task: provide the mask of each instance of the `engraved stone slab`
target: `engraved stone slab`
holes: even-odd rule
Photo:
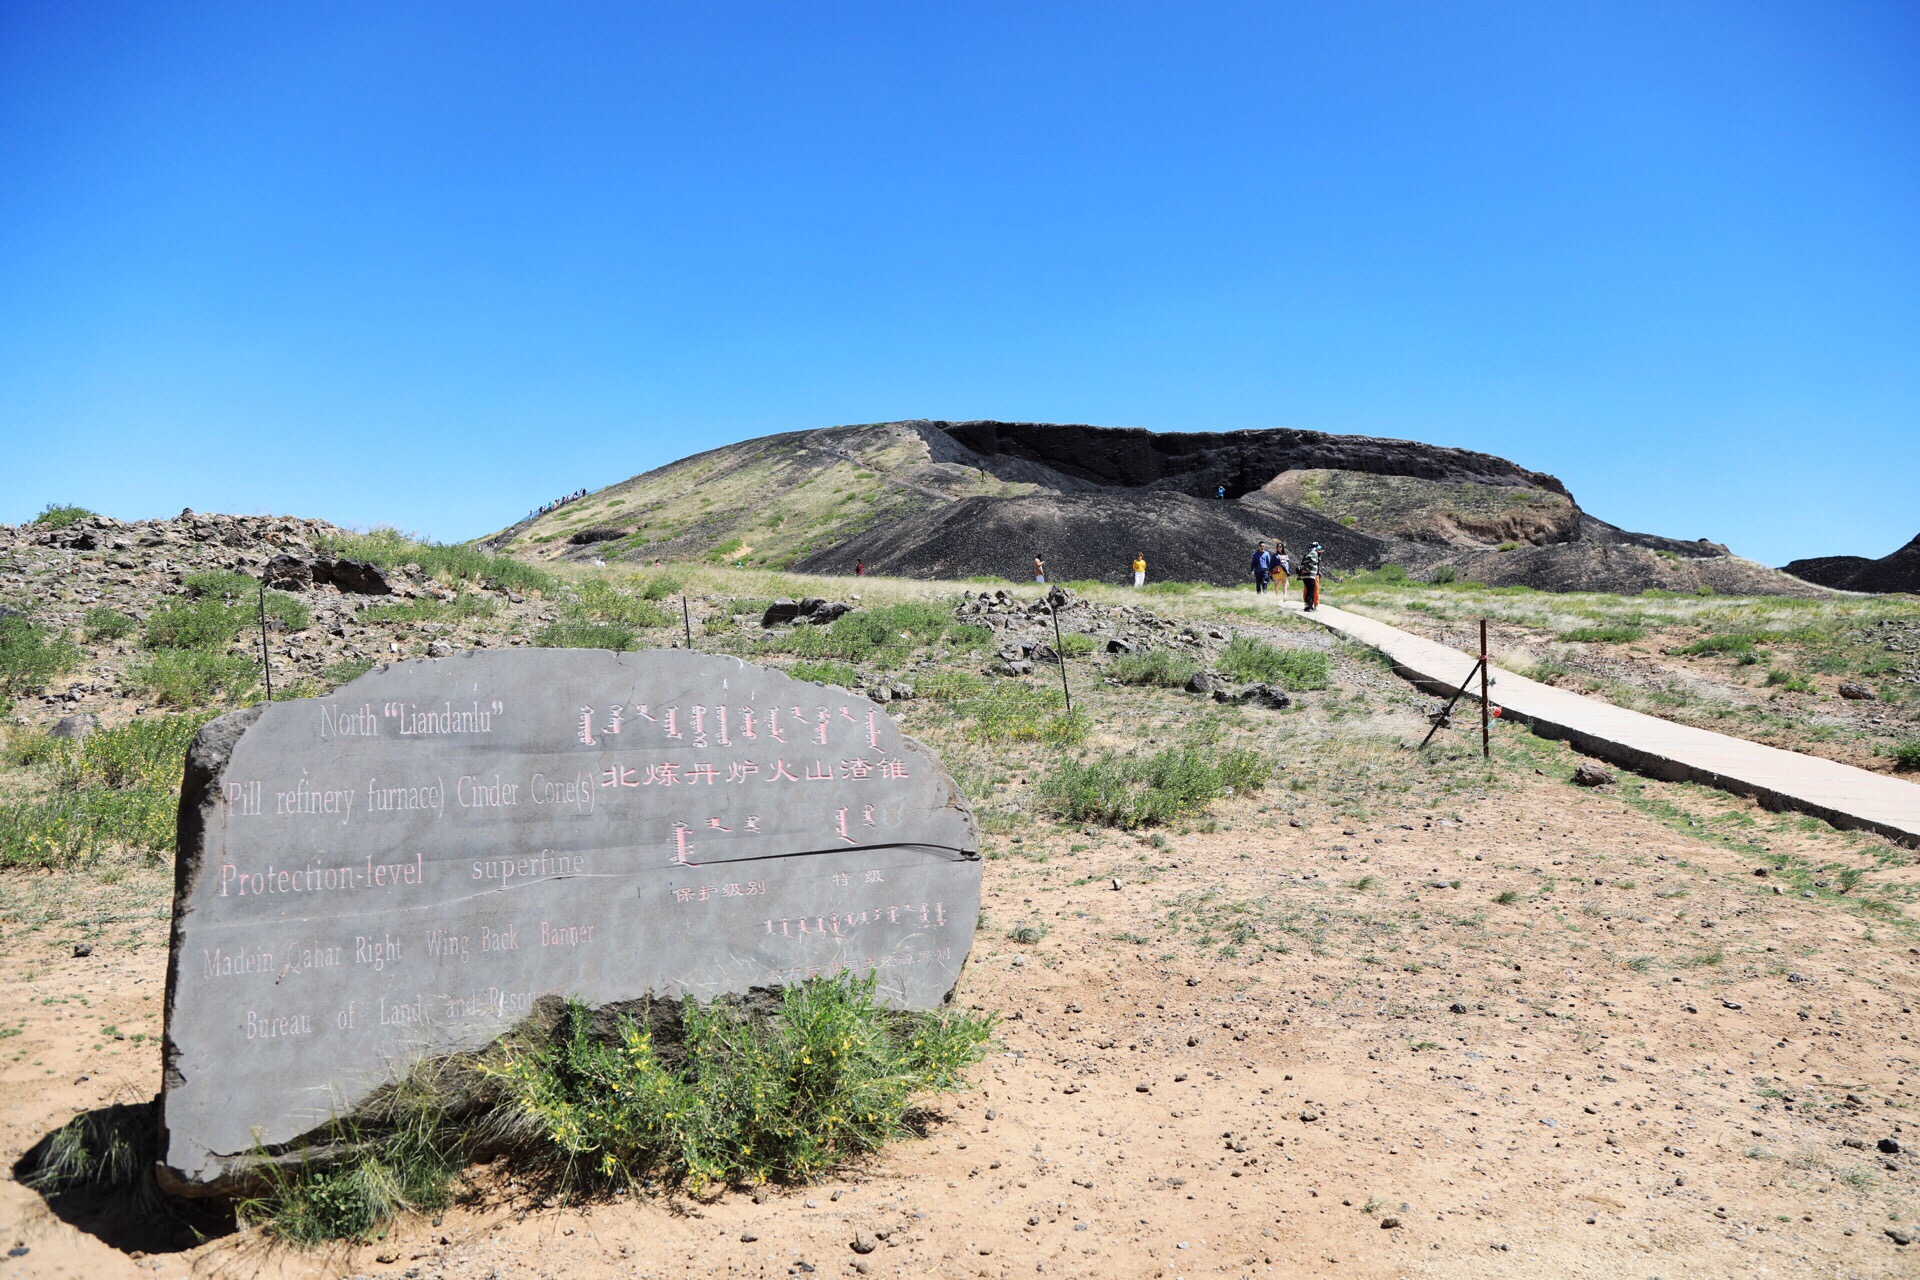
[[[980,899],[979,837],[971,813],[944,769],[868,699],[732,659],[686,651],[505,650],[399,664],[371,672],[323,699],[278,703],[225,716],[205,727],[189,754],[181,810],[165,1044],[163,1181],[176,1192],[217,1191],[255,1149],[291,1141],[351,1107],[423,1055],[484,1047],[552,993],[600,1004],[646,996],[706,998],[846,971],[876,974],[885,999],[901,1008],[934,1008],[951,993],[972,940]]]

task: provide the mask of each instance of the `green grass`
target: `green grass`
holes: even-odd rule
[[[794,663],[785,670],[795,679],[853,689],[859,682],[859,674],[855,668],[846,664],[827,661],[803,661]]]
[[[455,622],[495,617],[498,612],[498,603],[490,597],[467,591],[456,591],[454,600],[450,602],[436,596],[425,595],[409,600],[373,605],[362,610],[358,616],[361,621],[375,623]]]
[[[31,522],[35,526],[55,529],[66,528],[84,519],[95,517],[97,513],[77,505],[48,503]]]
[[[83,633],[89,641],[109,641],[121,639],[134,633],[139,624],[132,617],[108,606],[100,605],[88,609],[83,617]]]
[[[388,569],[414,564],[429,576],[450,584],[465,582],[529,594],[558,595],[562,581],[551,573],[507,556],[494,556],[467,544],[440,544],[409,537],[392,528],[380,528],[364,534],[350,534],[321,540],[321,549],[340,557],[367,561]]]
[[[1165,649],[1157,649],[1146,653],[1122,654],[1111,660],[1104,669],[1109,677],[1124,685],[1150,685],[1182,689],[1200,667],[1196,659]]]
[[[624,589],[606,578],[592,577],[577,583],[577,611],[586,620],[641,629],[677,625],[682,621],[677,607],[671,610],[657,603],[667,592],[654,593],[656,587],[665,579],[656,579],[637,590]]]
[[[1645,634],[1645,627],[1629,624],[1614,624],[1577,627],[1560,632],[1558,638],[1563,641],[1576,642],[1628,643],[1641,639]]]
[[[1146,583],[1140,590],[1147,594],[1173,596],[1185,596],[1193,594],[1200,589],[1200,584],[1169,580]]]
[[[1090,760],[1067,760],[1058,765],[1042,784],[1041,795],[1064,818],[1073,822],[1094,821],[1122,829],[1161,824],[1201,813],[1215,800],[1233,790],[1256,789],[1265,784],[1272,771],[1272,763],[1252,749],[1183,746],[1143,757],[1106,752]]]
[[[1767,686],[1780,688],[1784,692],[1813,693],[1816,687],[1803,676],[1776,668],[1769,668],[1765,682]]]
[[[63,636],[53,630],[23,617],[0,618],[0,695],[14,696],[36,694],[42,691],[51,680],[76,666],[82,658],[79,650]]]
[[[1908,739],[1897,744],[1891,752],[1895,771],[1920,771],[1920,739]]]
[[[50,795],[0,807],[0,866],[58,867],[85,861],[111,848],[163,857],[174,850],[178,795],[186,750],[208,715],[141,717],[123,726],[102,729],[78,742],[56,739],[42,732],[16,730],[8,739],[5,756],[9,762],[34,769],[48,782]]]
[[[630,627],[616,623],[603,623],[570,619],[551,623],[536,634],[533,641],[536,646],[549,648],[604,649],[623,652],[638,648],[638,637]]]
[[[1323,689],[1328,685],[1328,657],[1323,651],[1277,647],[1249,637],[1234,637],[1221,656],[1220,668],[1226,674],[1238,680],[1266,682],[1293,691]]]
[[[1672,654],[1688,656],[1722,654],[1740,655],[1754,650],[1763,637],[1749,632],[1737,632],[1710,635],[1673,649]]]
[[[188,708],[245,700],[259,683],[261,672],[258,658],[244,653],[222,651],[211,648],[164,648],[143,662],[131,666],[125,675],[128,685],[163,706]]]
[[[19,1162],[18,1173],[25,1186],[51,1200],[81,1191],[130,1193],[135,1207],[144,1217],[162,1214],[167,1203],[154,1178],[154,1169],[160,1153],[157,1102],[135,1104],[122,1103],[79,1114],[31,1148]]]
[[[928,702],[950,707],[953,725],[962,741],[984,744],[1038,742],[1057,746],[1078,744],[1092,727],[1085,713],[1065,714],[1065,695],[1056,687],[1006,679],[988,679],[968,672],[936,671],[920,680],[915,689]]]
[[[1095,652],[1097,644],[1093,636],[1082,633],[1063,633],[1059,639],[1059,650],[1063,656],[1071,658],[1080,658],[1088,656]]]
[[[992,1017],[953,1010],[903,1013],[880,1006],[875,979],[841,976],[784,989],[776,1008],[756,1016],[731,1003],[658,1006],[645,1021],[569,1003],[557,1029],[543,1036],[525,1027],[480,1056],[427,1063],[334,1129],[336,1158],[268,1165],[266,1191],[237,1205],[242,1221],[296,1244],[374,1238],[401,1214],[436,1210],[452,1202],[463,1167],[480,1151],[504,1158],[506,1167],[550,1195],[574,1199],[666,1184],[702,1194],[728,1186],[807,1182],[919,1129],[918,1105],[930,1094],[964,1087],[963,1072],[982,1057],[992,1029]]]
[[[210,571],[189,576],[183,581],[188,595],[168,601],[150,614],[142,630],[142,646],[152,650],[220,649],[231,643],[243,631],[258,624],[260,604],[259,584],[245,575],[224,571]],[[295,596],[277,591],[266,591],[264,599],[267,616],[291,631],[304,630],[310,623],[309,609]]]

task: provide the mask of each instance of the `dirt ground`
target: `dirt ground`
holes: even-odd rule
[[[709,1203],[635,1196],[585,1208],[542,1206],[482,1173],[474,1202],[370,1244],[302,1252],[229,1230],[201,1241],[141,1222],[122,1206],[49,1205],[14,1180],[0,1184],[0,1276],[527,1277],[738,1276],[1891,1276],[1920,1274],[1920,1246],[1895,1243],[1919,1217],[1920,937],[1908,909],[1873,912],[1757,868],[1754,847],[1812,866],[1851,859],[1910,881],[1913,854],[1681,785],[1579,791],[1565,781],[1575,757],[1509,728],[1484,786],[1376,799],[1364,819],[1337,817],[1310,792],[1240,796],[1192,831],[1147,837],[1036,825],[990,838],[985,917],[957,998],[1005,1018],[971,1091],[941,1100],[934,1131],[829,1182]],[[170,884],[166,870],[129,864],[122,875],[11,877],[0,966],[0,1141],[10,1162],[77,1111],[155,1095]]]

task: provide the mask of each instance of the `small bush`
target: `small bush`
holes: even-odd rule
[[[1769,668],[1765,682],[1767,686],[1780,688],[1784,692],[1810,693],[1815,691],[1815,686],[1803,676],[1776,668]]]
[[[633,630],[623,624],[590,622],[575,620],[562,620],[550,624],[537,633],[533,642],[538,647],[584,649],[609,649],[618,653],[638,648],[638,638]]]
[[[681,621],[678,608],[670,611],[655,602],[662,597],[651,593],[658,580],[640,592],[624,590],[603,578],[588,578],[578,585],[577,612],[587,620],[616,624],[638,629],[676,625]]]
[[[456,591],[454,599],[450,602],[437,596],[423,595],[410,600],[373,605],[361,610],[358,616],[361,621],[379,623],[457,622],[477,618],[491,618],[497,615],[499,606],[495,599],[469,591]]]
[[[1278,647],[1247,637],[1235,637],[1223,653],[1220,666],[1223,672],[1239,680],[1264,682],[1295,691],[1326,688],[1328,683],[1328,658],[1322,651]]]
[[[1097,645],[1093,636],[1083,633],[1063,633],[1060,637],[1060,652],[1066,657],[1079,658],[1088,656],[1095,652]]]
[[[129,615],[107,606],[102,605],[89,608],[83,616],[83,633],[88,640],[96,642],[121,639],[133,633],[137,628],[137,622]]]
[[[323,687],[323,692],[329,692],[348,683],[371,670],[376,664],[374,660],[369,658],[345,658],[328,665],[321,674],[320,680]]]
[[[1454,584],[1458,579],[1458,572],[1456,567],[1450,564],[1443,564],[1436,567],[1430,577],[1431,582],[1438,585]]]
[[[965,652],[978,652],[990,648],[994,637],[992,629],[987,627],[955,623],[946,628],[944,635],[948,643],[958,650]]]
[[[97,513],[78,505],[49,503],[31,522],[35,526],[54,529],[66,528],[84,519],[93,518]]]
[[[908,1133],[908,1110],[918,1095],[958,1087],[962,1071],[980,1057],[992,1027],[989,1019],[961,1012],[898,1014],[879,1006],[875,975],[862,978],[815,979],[784,990],[778,1013],[760,1021],[722,1004],[681,1006],[678,1053],[656,1042],[651,1031],[622,1016],[615,1020],[611,1042],[593,1035],[591,1011],[571,1004],[564,1036],[555,1044],[517,1053],[487,1072],[504,1085],[515,1128],[537,1138],[521,1158],[572,1190],[595,1191],[658,1176],[699,1192],[727,1185],[805,1181]]]
[[[1573,628],[1559,634],[1559,639],[1566,642],[1607,643],[1627,643],[1641,639],[1645,633],[1644,627],[1628,624],[1615,624]]]
[[[82,659],[79,650],[63,636],[26,618],[14,616],[0,619],[0,694],[9,695],[35,694],[43,690],[49,681],[74,667]]]
[[[439,544],[412,538],[392,528],[380,528],[364,534],[352,534],[323,539],[320,548],[337,556],[368,561],[383,567],[396,568],[409,564],[418,565],[425,574],[448,583],[472,582],[506,590],[551,596],[558,593],[561,581],[551,573],[508,556],[491,555],[467,544]]]
[[[670,574],[660,574],[648,581],[640,593],[644,600],[657,601],[685,592],[685,584],[684,578]]]
[[[150,614],[142,631],[142,646],[152,650],[182,650],[223,648],[235,639],[248,622],[247,612],[216,597],[171,600]]]
[[[1168,749],[1144,758],[1105,753],[1092,761],[1064,761],[1042,784],[1042,794],[1066,820],[1096,821],[1122,829],[1165,823],[1175,818],[1202,812],[1210,803],[1231,789],[1257,789],[1270,777],[1271,764],[1257,752],[1246,749],[1219,750],[1185,747]]]
[[[1920,771],[1920,739],[1909,739],[1900,743],[1893,749],[1892,756],[1894,768],[1898,771]]]
[[[210,648],[163,648],[144,662],[131,667],[126,674],[129,685],[143,691],[161,705],[189,708],[209,705],[217,701],[238,702],[251,694],[260,677],[259,659],[247,654],[226,652]]]
[[[796,679],[851,689],[859,682],[859,673],[849,665],[827,661],[819,662],[802,661],[793,664],[787,668],[787,673]]]
[[[1675,655],[1702,655],[1725,654],[1743,655],[1754,650],[1760,637],[1751,633],[1724,633],[1705,637],[1672,650]]]
[[[159,1121],[155,1102],[136,1104],[120,1103],[80,1114],[35,1145],[20,1161],[21,1182],[50,1199],[79,1190],[138,1191],[138,1199],[148,1205],[158,1204],[160,1193],[152,1178],[158,1156]]]
[[[1197,660],[1162,648],[1146,653],[1125,654],[1115,657],[1105,668],[1107,675],[1125,685],[1154,685],[1175,688],[1182,688],[1199,669]]]

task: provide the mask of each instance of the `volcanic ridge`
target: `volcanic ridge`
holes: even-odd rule
[[[540,559],[693,560],[820,573],[870,572],[918,578],[1028,578],[1037,555],[1055,580],[1124,581],[1136,554],[1147,559],[1150,579],[1232,584],[1245,580],[1254,544],[1285,542],[1296,557],[1317,540],[1326,569],[1336,577],[1393,564],[1414,575],[1556,590],[1814,595],[1819,586],[1737,556],[1720,544],[1628,532],[1583,511],[1562,481],[1494,455],[1410,441],[1289,429],[1176,433],[1070,424],[913,420],[771,435],[691,456],[522,521],[482,541],[484,546]]]

